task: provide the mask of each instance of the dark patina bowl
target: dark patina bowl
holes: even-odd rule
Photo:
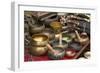
[[[73,48],[75,50],[79,51],[82,47],[80,43],[78,42],[73,42],[69,44],[69,47]]]
[[[63,47],[61,48],[66,49],[68,47],[68,43],[66,41],[62,40],[62,45],[59,45],[59,40],[55,40],[50,44],[54,47]]]
[[[53,49],[56,51],[60,51],[56,54],[50,51],[48,51],[48,57],[53,60],[58,60],[63,58],[65,54],[65,50],[63,48],[59,47],[54,47]]]

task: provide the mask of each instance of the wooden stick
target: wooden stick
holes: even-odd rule
[[[59,41],[59,45],[62,45],[62,33],[60,33]]]
[[[75,59],[77,59],[80,55],[86,48],[89,44],[90,42],[89,40],[86,45],[84,45],[82,49],[78,52],[74,58]]]
[[[45,45],[49,48],[48,49],[54,53],[55,53],[55,51],[51,46],[50,44]]]

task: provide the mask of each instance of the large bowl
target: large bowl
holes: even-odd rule
[[[36,46],[44,46],[48,43],[49,39],[48,41],[48,36],[43,34],[34,34],[36,35],[32,35],[31,45]]]
[[[54,52],[48,51],[48,56],[49,58],[54,60],[58,60],[63,58],[65,54],[65,50],[63,48],[59,47],[56,47],[52,48],[56,51],[59,51],[59,53],[57,54],[52,53]]]
[[[43,46],[45,47],[43,47],[31,46],[30,51],[31,54],[36,56],[40,56],[45,54],[47,51],[47,47]]]

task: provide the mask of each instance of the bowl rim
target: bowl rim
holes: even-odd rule
[[[38,42],[38,41],[35,40],[33,40],[33,37],[42,36],[46,37],[46,39],[44,41],[48,41],[48,38],[49,38],[47,35],[44,35],[44,34],[34,34],[32,35],[32,39],[33,41]],[[41,42],[39,41],[39,42]],[[43,42],[43,41],[42,42]]]

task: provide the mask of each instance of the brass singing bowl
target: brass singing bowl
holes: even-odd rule
[[[50,44],[54,47],[60,47],[64,49],[67,49],[68,47],[68,43],[64,40],[62,40],[62,45],[59,44],[59,40],[55,40]]]
[[[32,39],[31,44],[37,46],[44,46],[48,43],[49,39],[48,41],[48,36],[43,34],[34,34],[36,35],[32,35]]]
[[[50,26],[56,31],[63,29],[62,28],[62,24],[60,22],[54,21],[55,22],[51,22]]]
[[[48,50],[47,47],[43,46],[45,47],[43,47],[31,46],[30,51],[31,54],[36,56],[40,56],[45,54],[47,51]]]
[[[86,35],[81,34],[81,36],[80,34],[81,40],[78,40],[76,37],[75,40],[76,42],[80,42],[83,46],[84,45],[89,41],[89,37]]]
[[[48,28],[47,28],[41,33],[48,36],[49,40],[49,42],[52,42],[55,38],[55,34],[53,30]]]
[[[31,34],[38,33],[42,32],[45,28],[45,25],[41,23],[42,24],[30,24],[30,32]]]
[[[59,53],[55,54],[49,50],[48,53],[48,57],[53,60],[58,60],[63,58],[65,54],[65,50],[61,47],[54,47],[52,48],[56,51],[59,51]]]

